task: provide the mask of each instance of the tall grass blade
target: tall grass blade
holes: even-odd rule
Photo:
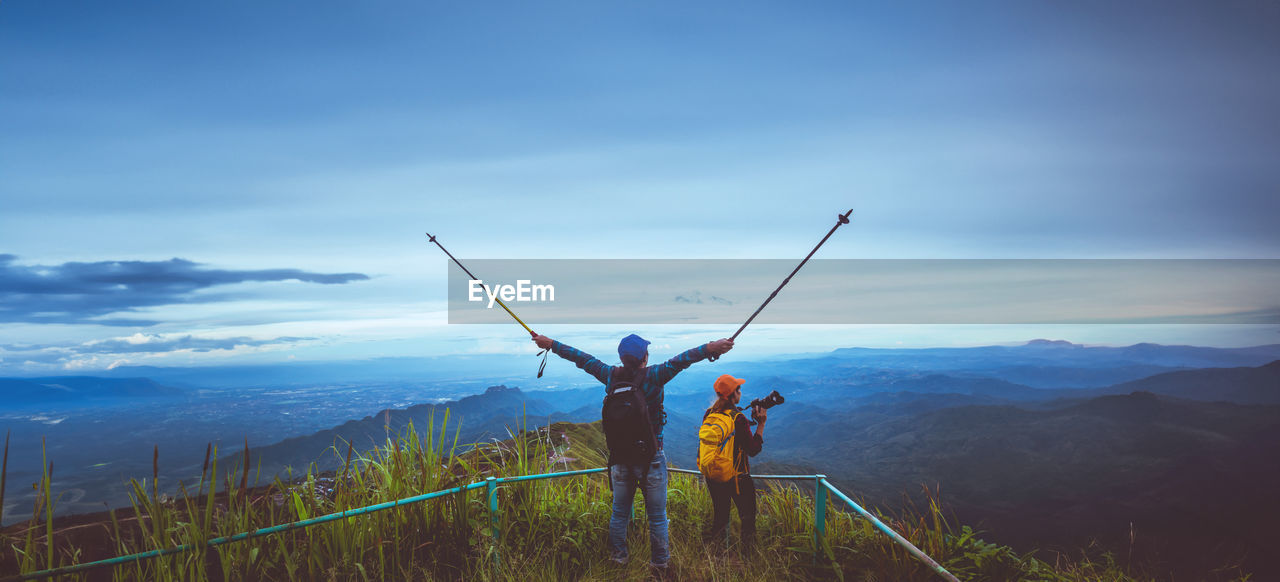
[[[249,446],[246,437],[244,443],[244,450],[243,457],[244,464],[239,487],[239,495],[243,498],[247,498],[247,480],[250,468]]]
[[[44,477],[44,497],[46,505],[46,516],[47,568],[52,569],[55,553],[54,549],[53,530],[53,498],[51,494],[52,486],[53,466],[53,462],[49,460],[47,472]]]
[[[213,447],[211,442],[207,444],[206,453],[202,467],[202,474],[201,474],[199,486],[197,494],[197,498],[202,497],[203,495],[204,482],[208,474],[208,470],[210,466],[211,456],[213,453]]]
[[[9,451],[10,439],[10,431],[6,431],[6,436],[3,455],[3,461],[0,465],[0,524],[3,524],[5,490],[7,481],[7,463]]]

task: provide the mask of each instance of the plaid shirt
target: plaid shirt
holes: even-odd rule
[[[666,414],[661,410],[665,384],[694,363],[706,359],[709,355],[707,343],[680,354],[661,364],[648,366],[645,370],[644,379],[641,386],[650,413],[655,435],[661,447]],[[556,341],[552,345],[552,352],[561,357],[572,362],[608,387],[611,384],[614,372],[621,370],[623,366],[610,366],[591,355]]]

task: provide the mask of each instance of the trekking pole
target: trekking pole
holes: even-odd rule
[[[779,292],[841,225],[850,223],[849,217],[853,211],[851,209],[843,215],[838,215],[838,221],[822,239],[782,282],[770,295],[762,304],[742,325],[729,339],[734,341],[738,336],[773,299]],[[713,360],[718,359],[718,355],[717,358],[709,358]]]
[[[486,294],[489,295],[489,288],[478,278],[471,273],[463,264],[438,242],[435,236],[425,233],[429,238],[429,242],[434,243],[458,266],[469,276],[471,280],[479,281]],[[539,335],[531,329],[500,299],[493,295],[490,297],[495,301],[518,323],[533,337]],[[536,354],[543,357],[537,376],[539,379],[542,375],[546,365],[547,357],[546,353],[550,350],[544,350]]]

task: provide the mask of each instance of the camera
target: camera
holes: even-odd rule
[[[770,394],[763,398],[759,398],[755,399],[748,404],[747,408],[758,406],[767,409],[785,402],[784,398],[778,391],[774,390]]]
[[[785,399],[777,390],[773,390],[770,394],[763,398],[758,398],[753,400],[745,407],[740,408],[739,410],[753,409],[755,406],[759,406],[764,409],[768,409],[774,406],[784,403]]]

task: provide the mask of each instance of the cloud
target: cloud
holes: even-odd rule
[[[169,335],[136,333],[130,336],[78,343],[52,344],[0,344],[0,355],[13,362],[22,361],[28,364],[63,367],[68,368],[97,366],[108,361],[114,362],[109,368],[122,363],[130,363],[129,356],[152,356],[176,352],[197,352],[232,351],[240,349],[279,345],[294,346],[298,344],[318,340],[313,337],[296,337],[286,336],[267,339],[255,339],[248,337],[206,338],[189,335]]]
[[[700,291],[694,291],[690,296],[680,295],[674,298],[674,302],[681,303],[704,304]],[[715,295],[711,295],[708,299],[709,302],[715,303],[723,305],[732,306],[735,302]]]
[[[250,282],[294,281],[330,285],[370,279],[367,275],[356,273],[324,274],[293,269],[241,270],[207,269],[198,263],[178,258],[162,261],[132,261],[70,262],[55,266],[17,265],[15,254],[0,254],[0,322],[61,323],[138,326],[148,326],[158,323],[151,320],[104,317],[112,314],[133,312],[140,308],[176,304],[213,302],[227,299],[208,296],[197,296],[196,292],[216,286]]]
[[[161,353],[177,351],[209,352],[219,350],[231,350],[242,347],[253,347],[314,341],[319,338],[286,336],[269,339],[255,339],[247,337],[215,338],[204,338],[187,335],[179,336],[137,333],[129,336],[71,344],[0,344],[0,352],[50,354],[55,354],[55,359],[71,355],[115,354],[138,353]]]
[[[185,350],[197,352],[208,352],[218,350],[232,350],[238,347],[254,347],[277,344],[290,344],[317,339],[302,337],[281,337],[264,340],[257,340],[247,337],[219,338],[200,338],[189,335],[174,337],[144,334],[135,334],[126,338],[117,338],[87,343],[72,349],[75,353],[84,354],[158,353]]]

